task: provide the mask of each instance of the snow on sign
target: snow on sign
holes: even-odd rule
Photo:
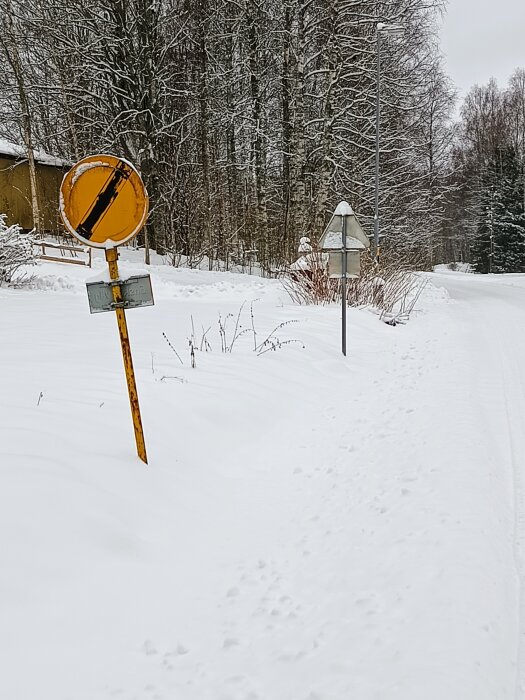
[[[86,157],[75,164],[63,179],[60,192],[60,213],[66,228],[70,233],[84,244],[98,248],[114,248],[128,241],[137,235],[144,225],[148,212],[148,196],[140,175],[132,164],[121,158],[105,154]]]
[[[318,245],[319,249],[324,251],[335,250],[341,251],[343,244],[343,234],[345,234],[346,250],[364,250],[370,248],[370,243],[368,238],[357,219],[351,206],[346,202],[341,202],[336,208],[330,220],[319,241]],[[343,222],[346,222],[346,230],[343,232]]]

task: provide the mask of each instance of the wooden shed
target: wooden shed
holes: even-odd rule
[[[24,155],[24,148],[0,139],[0,214],[6,214],[8,224],[19,224],[24,230],[31,230],[33,226],[33,215],[31,203],[31,193],[27,155]],[[55,233],[63,230],[58,212],[59,192],[62,178],[69,168],[69,164],[44,152],[35,150],[36,173],[37,177],[38,198],[42,225],[45,232]]]

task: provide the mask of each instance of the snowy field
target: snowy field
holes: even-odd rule
[[[0,347],[0,699],[15,700],[514,700],[521,697],[525,656],[520,585],[524,572],[524,423],[525,277],[435,273],[408,325],[389,327],[368,310],[348,310],[348,358],[340,354],[340,309],[293,306],[278,280],[151,266],[156,306],[129,311],[128,317],[149,459],[147,468],[136,457],[115,317],[89,314],[84,281],[104,268],[99,258],[94,269],[41,263],[29,289],[0,289],[2,332]],[[241,334],[228,352],[222,352],[218,320],[226,321],[225,344],[231,345],[241,304]],[[279,325],[277,349],[260,343]],[[188,340],[193,335],[197,346],[195,369],[191,367]],[[128,260],[121,268],[129,272],[145,265]]]

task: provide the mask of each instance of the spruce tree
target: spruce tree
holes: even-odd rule
[[[481,179],[477,235],[473,252],[473,264],[476,271],[484,273],[491,272],[505,273],[514,272],[525,272],[525,239],[524,178],[518,155],[512,146],[506,146],[493,152],[486,170]]]

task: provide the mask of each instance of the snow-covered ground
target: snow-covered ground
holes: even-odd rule
[[[95,270],[52,264],[40,264],[30,289],[0,289],[0,667],[0,699],[23,700],[514,700],[520,696],[525,659],[520,581],[524,573],[524,413],[525,277],[434,273],[408,325],[390,327],[366,310],[348,312],[348,358],[340,354],[339,308],[295,307],[276,280],[157,266],[151,268],[156,306],[127,313],[149,458],[147,468],[136,457],[114,314],[89,315],[84,280],[104,267],[98,258]],[[242,332],[228,353],[222,353],[218,319],[226,323],[226,346],[231,344],[240,307]],[[280,348],[253,350],[279,325]],[[196,351],[196,369],[191,368],[188,341],[193,334],[197,348],[209,341],[212,351]],[[144,268],[141,262],[127,262],[122,269]],[[250,308],[258,337],[254,343]]]

